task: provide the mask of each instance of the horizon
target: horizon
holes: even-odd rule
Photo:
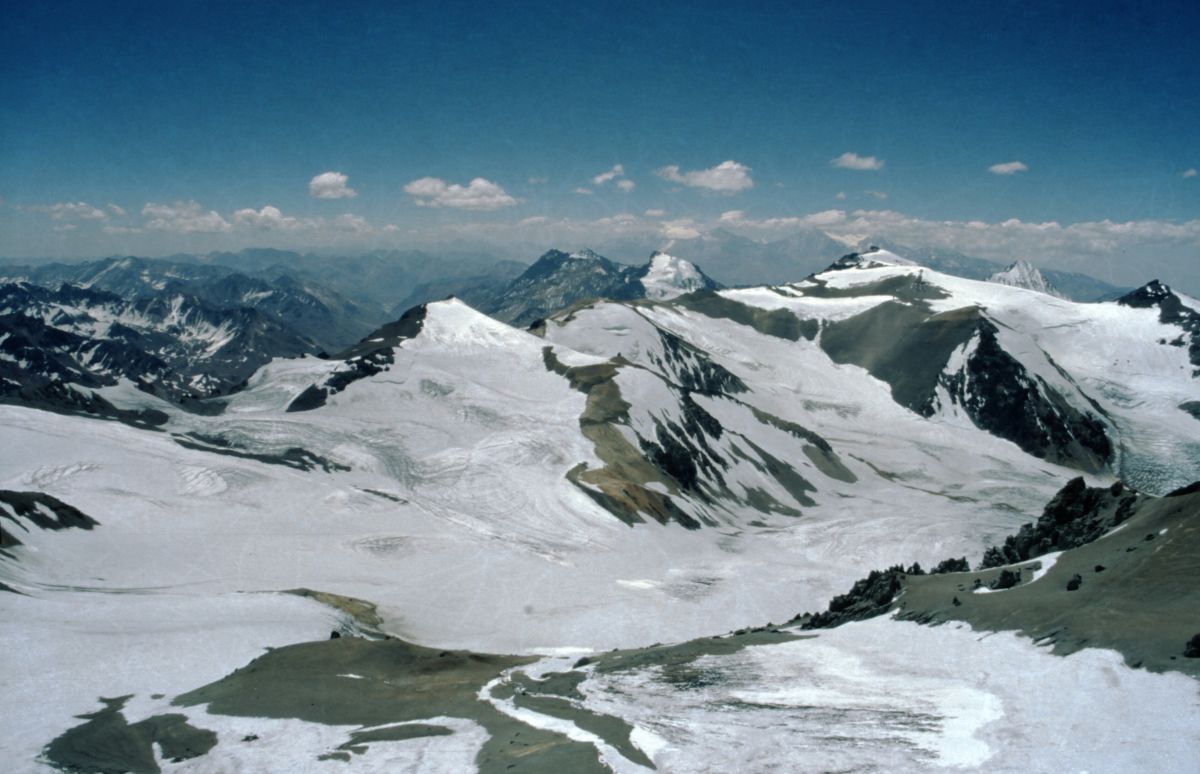
[[[986,13],[918,3],[902,12],[879,2],[851,9],[797,9],[767,2],[748,8],[622,4],[563,12],[551,4],[527,2],[497,10],[465,6],[445,15],[372,3],[332,11],[318,3],[234,5],[181,2],[159,10],[125,4],[61,2],[3,9],[0,153],[0,256],[81,260],[122,254],[152,257],[263,247],[333,255],[382,249],[489,251],[500,258],[530,261],[547,249],[586,246],[625,259],[632,244],[656,249],[723,229],[766,242],[818,231],[844,241],[871,238],[1093,276],[1116,285],[1137,286],[1155,278],[1200,296],[1200,155],[1193,128],[1200,117],[1200,67],[1189,47],[1200,13],[1192,4],[1091,5],[1085,18],[1067,4],[1028,8],[1012,3]]]

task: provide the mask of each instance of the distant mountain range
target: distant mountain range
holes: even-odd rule
[[[556,250],[548,251],[500,293],[476,306],[497,319],[516,325],[527,325],[583,300],[596,299],[631,300],[648,298],[666,299],[697,290],[719,288],[719,284],[706,275],[690,262],[661,252],[654,253],[645,265],[635,266],[617,263],[586,249],[570,254]]]
[[[255,371],[275,357],[297,357],[317,350],[317,344],[276,319],[249,306],[219,308],[197,297],[169,289],[128,299],[107,291],[67,284],[50,289],[23,282],[0,284],[0,401],[110,416],[121,416],[103,395],[103,388],[117,386],[122,380],[171,402],[193,407],[198,399],[225,394],[240,387]]]
[[[48,288],[57,288],[62,285],[108,292],[130,301],[167,298],[180,294],[212,310],[252,309],[314,343],[317,348],[339,349],[348,341],[359,337],[381,322],[383,315],[369,306],[349,299],[338,292],[296,273],[263,271],[256,274],[242,273],[224,264],[200,263],[194,260],[166,260],[129,257],[116,257],[74,264],[56,263],[23,267],[0,267],[0,281],[28,283]]]
[[[162,259],[119,257],[76,263],[0,266],[5,363],[0,365],[6,400],[112,415],[118,412],[105,404],[104,389],[125,381],[170,400],[197,407],[200,399],[228,394],[273,358],[342,351],[387,320],[395,320],[411,307],[454,296],[500,321],[524,327],[586,300],[668,300],[687,293],[721,288],[720,277],[763,278],[781,286],[829,267],[857,265],[859,252],[845,257],[842,244],[816,231],[774,242],[757,242],[721,229],[700,238],[675,242],[680,254],[700,255],[717,267],[713,278],[693,259],[656,251],[644,265],[620,264],[590,250],[547,252],[530,266],[471,254],[442,259],[422,252],[382,252],[337,259],[266,249]],[[1021,260],[1006,269],[992,262],[943,250],[908,251],[922,266],[945,273],[1064,295],[1118,297],[1117,289],[1081,275],[1044,272]],[[900,247],[883,243],[863,252],[899,262]],[[99,393],[73,391],[65,385],[100,389]]]
[[[867,237],[849,245],[815,229],[799,232],[781,240],[758,242],[725,229],[716,229],[695,238],[669,241],[664,249],[702,266],[711,277],[728,286],[744,286],[788,283],[821,270],[849,250],[866,251],[873,245],[940,272],[970,279],[985,280],[1008,269],[1009,265],[944,249],[905,245],[880,237]],[[1084,274],[1040,269],[1048,282],[1067,298],[1078,301],[1112,300],[1131,289],[1114,286]]]

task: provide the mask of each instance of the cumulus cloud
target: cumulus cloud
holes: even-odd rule
[[[847,197],[845,193],[846,192],[839,192],[835,195],[835,199],[840,200],[845,200]]]
[[[1193,178],[1197,176],[1198,172],[1196,168],[1189,168],[1183,172],[1181,176],[1186,179]]]
[[[1011,175],[1028,170],[1028,166],[1019,160],[1015,160],[1010,162],[1000,163],[989,166],[987,170],[996,175]]]
[[[665,238],[685,240],[699,237],[702,233],[702,227],[697,222],[690,218],[685,218],[661,222],[661,233]]]
[[[875,190],[867,190],[863,192],[877,199],[882,200],[886,200],[890,197],[886,192]]]
[[[336,217],[333,222],[334,228],[339,231],[357,233],[363,233],[371,230],[370,226],[365,218],[350,213],[346,213]]]
[[[578,187],[573,189],[573,193],[580,195],[593,195],[594,192],[590,189],[585,187]]]
[[[873,171],[882,169],[884,166],[884,161],[873,156],[861,156],[856,153],[848,151],[835,158],[830,161],[831,165],[836,167],[864,171]]]
[[[515,205],[519,202],[499,185],[480,177],[475,178],[466,186],[448,183],[440,178],[426,177],[409,182],[403,189],[413,197],[417,206],[442,207],[475,210],[493,210]]]
[[[616,182],[617,188],[624,192],[630,192],[637,186],[633,180],[623,179]]]
[[[748,217],[745,211],[739,210],[726,211],[720,215],[717,222],[719,226],[735,228],[762,237],[778,237],[788,232],[814,228],[820,229],[832,227],[844,222],[848,216],[844,210],[832,209],[799,216],[792,216],[757,219]]]
[[[274,206],[266,205],[256,212],[253,208],[240,209],[233,214],[233,221],[235,225],[270,231],[296,231],[315,224],[310,221],[302,221],[294,217],[284,216],[280,210]]]
[[[709,169],[681,172],[677,165],[670,165],[657,170],[656,174],[663,179],[691,187],[722,193],[732,194],[752,188],[754,184],[750,174],[752,168],[732,160],[727,160]]]
[[[317,175],[312,178],[309,184],[310,196],[321,199],[333,199],[352,198],[357,196],[357,192],[347,186],[348,178],[346,174],[335,171],[329,171]]]
[[[616,179],[625,175],[623,164],[616,164],[609,170],[592,177],[592,184],[599,186]]]
[[[196,201],[177,201],[171,204],[147,203],[142,209],[142,215],[147,218],[145,225],[147,230],[183,233],[220,233],[229,232],[232,228],[231,224],[215,211],[205,211]]]
[[[425,232],[421,235],[437,240],[450,236],[498,242],[513,242],[524,245],[532,239],[543,245],[603,245],[616,238],[642,239],[649,247],[660,244],[663,235],[659,221],[647,220],[633,213],[618,213],[613,215],[591,219],[582,219],[537,215],[510,222],[482,221],[440,225],[436,231]],[[687,223],[673,224],[678,228],[686,228]]]
[[[112,203],[108,203],[107,208],[110,213],[115,216],[120,217],[126,217],[127,213],[123,208],[118,205]]]
[[[85,202],[67,202],[48,205],[35,205],[27,208],[32,211],[45,213],[55,220],[105,220],[108,216],[106,212]]]
[[[643,213],[647,217],[652,217],[656,218],[665,216],[666,211],[663,209],[652,208],[654,209],[648,209]]]
[[[101,227],[102,232],[109,235],[120,235],[140,233],[143,232],[141,228],[107,224]]]

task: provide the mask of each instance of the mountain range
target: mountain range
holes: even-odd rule
[[[1200,502],[1200,301],[1156,281],[1112,300],[1081,303],[1049,293],[1045,279],[1019,264],[998,280],[960,278],[880,245],[841,255],[784,282],[727,289],[680,244],[640,265],[619,264],[589,251],[550,251],[473,307],[465,297],[424,301],[326,352],[299,331],[322,307],[338,320],[359,320],[317,278],[266,271],[273,256],[256,257],[235,273],[216,261],[81,267],[74,284],[57,274],[10,276],[1,291],[0,370],[10,395],[0,407],[0,619],[0,645],[13,661],[2,683],[20,709],[1,720],[6,758],[26,768],[211,771],[362,765],[373,768],[612,771],[790,768],[824,770],[1133,768],[1152,751],[1157,769],[1184,772],[1195,760],[1200,641],[1192,618],[1200,576],[1194,557]],[[1029,692],[1013,676],[1036,672],[1044,692]]]

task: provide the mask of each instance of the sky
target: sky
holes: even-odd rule
[[[511,250],[574,248],[629,236],[649,242],[695,238],[721,227],[764,240],[815,227],[845,239],[869,236],[1116,276],[1130,283],[1149,271],[1200,295],[1200,8],[1194,3],[607,3],[123,2],[0,2],[0,256],[157,255],[259,246],[335,251],[470,243]]]

